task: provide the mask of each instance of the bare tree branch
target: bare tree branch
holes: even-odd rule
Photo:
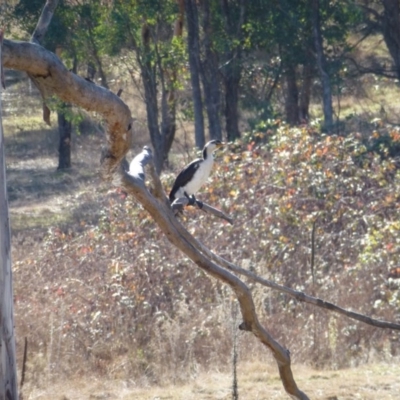
[[[31,41],[38,44],[41,44],[46,33],[49,25],[51,21],[55,10],[58,4],[59,0],[47,0],[40,17],[34,32],[31,38]]]
[[[239,328],[253,333],[262,343],[270,349],[277,362],[280,376],[284,387],[287,392],[292,398],[302,400],[308,399],[307,395],[298,388],[294,379],[291,368],[290,354],[288,350],[281,346],[260,323],[257,316],[251,292],[244,282],[224,268],[215,263],[202,252],[197,245],[197,241],[190,235],[174,216],[169,205],[158,201],[153,197],[143,184],[137,185],[138,179],[129,174],[123,174],[122,178],[122,182],[126,191],[134,196],[150,214],[152,216],[168,239],[202,269],[219,280],[229,285],[236,295],[239,303],[243,320]],[[141,158],[137,158],[139,166]],[[134,170],[141,167],[137,166]]]
[[[272,289],[282,292],[297,300],[317,306],[344,315],[348,317],[376,327],[396,330],[400,330],[400,325],[392,322],[384,321],[372,318],[363,314],[347,310],[327,301],[311,296],[299,291],[283,286],[259,276],[250,271],[244,269],[212,253],[208,249],[208,255],[225,267],[234,272],[247,277],[254,281]]]
[[[56,95],[63,101],[73,103],[89,111],[96,111],[102,115],[107,125],[107,143],[102,155],[102,172],[104,178],[112,179],[114,173],[118,168],[121,161],[130,147],[131,142],[132,124],[131,112],[125,103],[117,96],[110,91],[87,81],[69,71],[62,63],[57,56],[38,45],[33,43],[5,40],[3,46],[3,62],[5,67],[28,72],[38,80],[45,92],[45,96]]]
[[[233,219],[224,213],[220,210],[213,207],[206,203],[196,200],[195,205],[204,212],[212,214],[227,221],[231,224],[233,224]],[[185,206],[189,204],[190,200],[186,197],[182,197],[177,199],[173,202],[171,206],[174,211],[182,211],[184,207]]]
[[[236,265],[215,254],[192,236],[183,228],[180,231],[192,245],[198,249],[207,257],[222,266],[237,274],[245,276],[253,281],[277,291],[284,293],[297,300],[323,308],[344,315],[348,317],[376,327],[396,330],[400,330],[400,325],[392,322],[384,321],[372,318],[363,314],[348,310],[327,301],[317,298],[276,283],[267,279],[263,278],[252,272]]]

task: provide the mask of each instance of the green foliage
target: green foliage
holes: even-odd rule
[[[62,101],[55,97],[52,97],[47,99],[46,103],[50,110],[54,112],[62,113],[67,121],[71,122],[77,134],[80,134],[79,127],[81,123],[82,123],[84,119],[84,115],[78,110],[74,108],[69,104]]]

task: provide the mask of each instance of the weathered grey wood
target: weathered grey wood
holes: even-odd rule
[[[11,247],[9,217],[6,184],[4,138],[2,124],[2,109],[0,100],[0,346],[0,400],[18,400],[16,366],[15,343],[13,312],[13,293],[12,282],[11,259]],[[3,33],[1,31],[0,36],[0,67],[2,70],[2,37]],[[0,99],[1,99],[2,88],[0,84]]]
[[[213,207],[206,203],[197,200],[196,199],[195,204],[198,208],[207,213],[210,213],[229,222],[231,224],[233,224],[233,219],[224,213],[220,210]],[[171,206],[174,211],[182,211],[184,207],[188,205],[189,203],[189,199],[185,197],[184,197],[176,199]]]

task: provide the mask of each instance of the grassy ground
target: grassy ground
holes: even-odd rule
[[[232,378],[230,374],[216,371],[201,374],[182,385],[172,385],[153,387],[146,387],[136,382],[109,381],[102,379],[78,379],[48,386],[40,389],[27,387],[24,391],[29,399],[45,400],[50,399],[60,400],[87,399],[155,400],[227,400],[232,398]],[[333,371],[316,371],[308,367],[295,365],[293,369],[299,387],[312,399],[337,400],[391,400],[398,399],[400,391],[400,384],[398,377],[400,370],[400,365],[374,364],[356,368]],[[288,398],[283,389],[273,365],[268,366],[255,362],[240,365],[238,369],[239,398],[245,400],[283,400]]]

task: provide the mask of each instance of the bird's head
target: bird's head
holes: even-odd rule
[[[203,158],[205,159],[209,156],[213,157],[213,152],[224,145],[220,140],[211,140],[204,146],[203,153]]]
[[[224,146],[224,142],[223,144],[220,140],[210,140],[205,146],[206,149],[211,152],[215,150]]]

